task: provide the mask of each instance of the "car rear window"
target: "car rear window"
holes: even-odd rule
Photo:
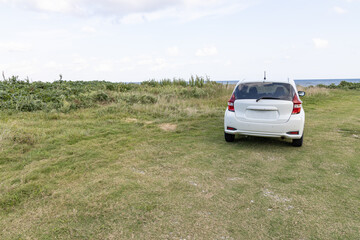
[[[236,99],[256,99],[266,97],[282,100],[287,100],[292,101],[294,94],[293,88],[290,84],[286,83],[263,82],[257,82],[255,83],[249,83],[239,84],[234,93]]]

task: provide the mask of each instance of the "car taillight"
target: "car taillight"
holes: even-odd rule
[[[289,131],[291,132],[287,132],[287,134],[294,135],[299,135],[299,131]]]
[[[297,94],[295,94],[293,100],[293,109],[292,114],[299,114],[301,111],[301,105],[302,103],[297,96]]]
[[[234,112],[234,106],[235,96],[233,93],[229,101],[228,102],[228,110]]]

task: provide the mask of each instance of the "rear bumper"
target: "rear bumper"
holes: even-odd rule
[[[300,139],[303,134],[305,119],[305,115],[303,109],[300,114],[295,115],[291,115],[290,119],[286,123],[276,124],[258,123],[248,122],[244,122],[239,120],[235,117],[235,113],[230,111],[226,110],[224,120],[224,124],[225,132],[229,134],[234,134],[255,136],[266,137],[281,137],[291,139]],[[299,134],[287,134],[293,131],[299,131]],[[228,130],[227,127],[235,128],[237,130]]]

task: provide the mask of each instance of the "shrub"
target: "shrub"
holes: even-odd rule
[[[197,87],[192,87],[194,88],[187,88],[181,89],[180,93],[179,94],[184,97],[189,98],[198,98],[207,96],[207,95],[206,91],[202,89]]]
[[[340,84],[336,85],[333,83],[328,86],[326,86],[327,88],[334,89],[358,89],[359,91],[360,87],[360,82],[354,83],[353,82],[341,81]]]
[[[146,95],[142,95],[140,98],[140,103],[145,104],[153,104],[157,102],[157,98],[156,98],[152,96]]]
[[[45,107],[45,104],[40,100],[36,99],[35,100],[33,96],[20,96],[16,103],[16,110],[26,112],[30,112],[34,111],[41,110]]]
[[[161,84],[160,83],[153,79],[151,80],[145,81],[140,84],[143,86],[157,87]]]
[[[103,81],[69,81],[61,80],[50,83],[48,82],[29,82],[29,80],[20,80],[18,76],[13,76],[0,82],[0,110],[12,110],[27,112],[42,110],[48,112],[52,110],[67,112],[74,109],[90,107],[100,103],[101,104],[112,102],[124,101],[129,104],[139,103],[142,104],[153,104],[157,102],[159,97],[170,95],[173,96],[179,96],[189,98],[198,98],[210,96],[217,93],[223,86],[212,81],[207,77],[192,76],[188,82],[183,79],[163,79],[159,81],[154,80],[145,81],[140,84],[130,83],[115,83]]]
[[[96,92],[93,96],[93,100],[97,102],[106,102],[110,100],[110,98],[108,94],[102,91],[100,91]]]
[[[133,95],[128,95],[123,97],[123,100],[129,104],[131,105],[136,103],[147,104],[153,104],[157,102],[157,98],[154,97],[149,95],[139,95],[131,94]]]

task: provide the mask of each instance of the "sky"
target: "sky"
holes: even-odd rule
[[[265,70],[269,79],[360,78],[360,0],[0,0],[0,69],[7,77],[15,75],[23,79],[27,77],[32,81],[58,81],[60,73],[65,80],[103,80],[117,82],[137,82],[151,79],[176,78],[189,79],[190,75],[208,76],[213,80],[219,81],[223,80],[262,79]]]

